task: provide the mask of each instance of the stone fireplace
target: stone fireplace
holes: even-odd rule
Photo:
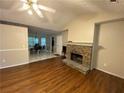
[[[67,44],[67,57],[65,61],[64,62],[68,65],[76,69],[85,74],[91,69],[91,65],[92,51],[92,44],[88,44],[80,43],[81,44],[77,43],[71,43]]]

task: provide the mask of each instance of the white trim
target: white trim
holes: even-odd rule
[[[22,63],[13,65],[1,67],[0,68],[1,69],[12,67],[23,65],[33,63],[38,61],[47,60],[45,59],[55,58],[56,56],[55,57],[51,57],[42,59],[32,60],[31,62],[31,60],[27,62]]]
[[[4,49],[0,50],[0,52],[4,52],[11,51],[21,51],[28,50],[28,48],[18,48],[16,49]]]
[[[53,57],[43,58],[35,59],[29,60],[30,63],[34,63],[35,62],[44,60],[54,58],[57,56],[51,56]]]
[[[0,69],[8,68],[18,66],[22,65],[29,64],[29,62],[26,62],[18,64],[8,66],[0,67]]]
[[[96,69],[106,73],[120,78],[124,79],[124,76],[121,76],[117,74],[107,71],[104,70],[99,68],[96,68]]]

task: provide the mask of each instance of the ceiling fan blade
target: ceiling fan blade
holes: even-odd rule
[[[39,15],[42,19],[44,17],[41,11],[39,10],[36,11],[37,15]]]
[[[33,15],[33,13],[31,9],[29,9],[28,12],[29,15]]]
[[[27,3],[27,0],[19,0],[22,2]]]
[[[38,5],[38,8],[42,10],[43,10],[54,13],[56,12],[56,10],[42,5]]]
[[[43,18],[44,17],[42,13],[39,9],[37,5],[38,4],[33,4],[33,8],[37,14],[38,15]]]
[[[17,10],[22,11],[24,11],[29,9],[31,7],[27,4],[25,3],[24,2],[22,7]]]
[[[32,0],[33,3],[37,3],[38,0]]]

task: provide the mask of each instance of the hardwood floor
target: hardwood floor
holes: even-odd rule
[[[40,62],[32,63],[28,65],[20,66],[17,67],[0,70],[0,93],[124,93],[124,80],[107,74],[103,72],[96,70],[91,71],[87,76],[86,74],[86,76],[75,70],[67,66],[63,63],[62,62],[60,58],[52,58],[54,59],[45,60]]]

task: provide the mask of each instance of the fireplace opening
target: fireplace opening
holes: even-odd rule
[[[81,64],[82,64],[83,56],[79,54],[73,53],[71,53],[71,60],[73,60],[73,61],[78,63]]]

